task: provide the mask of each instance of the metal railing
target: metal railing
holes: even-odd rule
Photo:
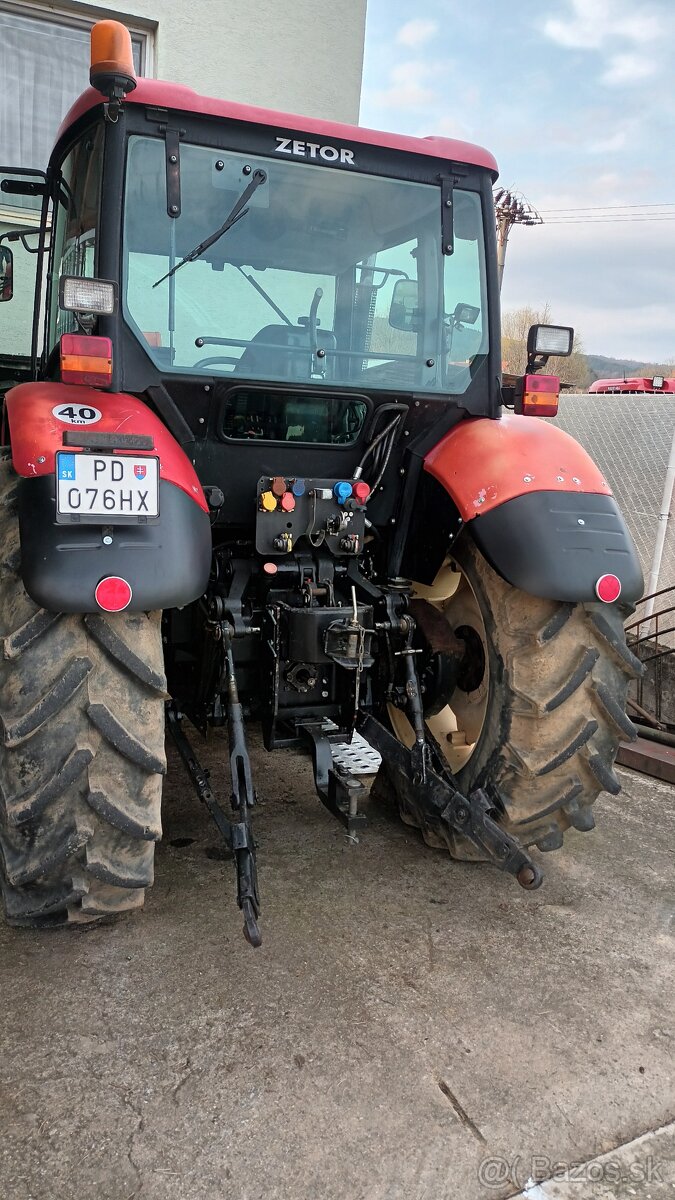
[[[642,597],[635,608],[644,612],[625,626],[627,641],[631,650],[647,669],[636,685],[636,698],[629,697],[627,704],[644,722],[657,729],[668,729],[673,724],[663,720],[664,681],[664,661],[675,653],[675,584]]]

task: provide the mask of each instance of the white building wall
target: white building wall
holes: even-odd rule
[[[206,95],[352,123],[358,122],[367,0],[236,0],[127,0],[124,13],[112,13],[105,4],[91,3],[88,11],[99,8],[106,14],[154,25],[154,61],[151,73],[158,78],[185,84]]]
[[[350,123],[358,122],[367,0],[125,0],[125,10],[113,9],[95,0],[83,5],[74,0],[12,0],[6,5],[0,0],[0,10],[29,16],[80,21],[108,17],[121,20],[148,37],[146,75],[189,86],[204,95]],[[15,243],[15,299],[8,305],[0,305],[0,349],[25,354],[29,348],[35,259]],[[84,31],[72,50],[77,59],[73,97],[88,85],[88,34]],[[38,213],[6,208],[0,197],[0,235],[19,225],[36,224]],[[64,114],[55,103],[42,117],[49,125],[50,143]],[[11,93],[3,103],[15,103]],[[0,98],[0,129],[2,125],[2,102]],[[61,107],[69,108],[70,98]],[[47,166],[41,161],[30,165]]]

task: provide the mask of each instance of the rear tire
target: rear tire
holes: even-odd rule
[[[478,714],[480,729],[473,734],[462,765],[457,764],[457,747],[438,735],[442,716],[430,718],[431,726],[456,774],[459,786],[466,794],[478,786],[493,785],[504,803],[499,823],[523,843],[547,851],[562,847],[564,831],[571,826],[583,832],[595,827],[592,805],[603,790],[617,795],[621,787],[613,767],[620,740],[633,739],[637,732],[624,711],[629,683],[642,670],[639,662],[627,648],[623,626],[626,610],[602,604],[570,604],[534,597],[511,586],[492,569],[466,534],[449,559],[469,586],[481,628],[475,630],[485,649],[482,679],[472,678],[473,693],[455,693],[457,713],[465,713],[468,726]],[[459,627],[465,639],[471,606],[458,588],[458,596],[436,604],[444,613],[454,633]],[[425,831],[428,844],[446,846],[454,858],[475,859],[482,856],[470,842],[449,832],[441,840]],[[408,740],[405,717],[392,712],[392,726],[402,740]],[[404,822],[419,825],[414,813],[400,810]]]
[[[45,926],[103,920],[140,907],[153,880],[154,843],[161,835],[161,786],[166,767],[164,751],[164,703],[166,692],[159,614],[54,614],[38,607],[26,594],[19,575],[20,550],[16,500],[16,479],[7,460],[0,463],[0,841],[0,879],[7,920],[14,926]]]

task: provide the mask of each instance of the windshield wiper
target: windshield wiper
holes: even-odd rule
[[[238,199],[223,223],[218,229],[186,255],[181,261],[176,264],[163,276],[153,284],[153,288],[171,276],[182,266],[197,259],[229,230],[236,222],[247,214],[249,210],[245,207],[253,194],[267,179],[267,173],[261,169],[256,169],[253,173],[251,180]]]

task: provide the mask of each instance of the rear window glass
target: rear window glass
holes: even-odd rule
[[[350,446],[357,440],[365,421],[368,408],[366,401],[362,398],[297,393],[279,394],[260,389],[234,389],[228,392],[223,405],[221,430],[225,437],[237,440],[260,440]]]

